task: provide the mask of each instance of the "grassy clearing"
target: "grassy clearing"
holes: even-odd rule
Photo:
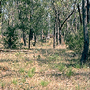
[[[44,45],[40,46],[34,47],[33,46],[31,50],[27,50],[24,52],[19,51],[15,52],[0,52],[0,90],[90,90],[90,69],[88,65],[87,64],[80,68],[79,61],[78,57],[81,57],[77,55],[73,56],[74,54],[75,53],[71,51],[64,48],[62,49],[63,46],[57,46],[59,47],[53,50],[52,47]],[[4,70],[6,69],[7,66],[8,68],[8,70]],[[47,46],[47,51],[46,49]]]

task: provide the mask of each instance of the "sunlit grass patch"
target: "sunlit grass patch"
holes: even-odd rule
[[[28,71],[28,77],[30,77],[30,78],[34,76],[35,72],[35,67],[31,69]]]
[[[1,82],[0,85],[2,89],[3,90],[3,88],[4,88],[6,83],[5,82]]]
[[[79,83],[76,87],[76,90],[81,90]],[[84,90],[85,90],[85,89],[84,88]]]
[[[16,56],[18,57],[21,53],[22,52],[16,52],[15,55]]]
[[[24,73],[24,68],[20,68],[19,72],[22,73]]]
[[[42,80],[40,83],[43,87],[47,86],[49,83],[50,82],[46,81]]]
[[[23,78],[20,80],[24,83],[27,81],[25,80],[27,79]]]
[[[18,81],[16,79],[16,78],[12,80],[12,83],[15,85],[17,85]]]

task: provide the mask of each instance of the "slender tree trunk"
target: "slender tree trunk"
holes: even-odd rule
[[[0,2],[0,20],[1,18],[2,9],[1,4],[1,0]]]
[[[30,50],[30,33],[31,29],[29,32],[29,43],[28,47]]]
[[[33,46],[37,45],[36,44],[36,33],[34,31],[34,42]]]
[[[42,28],[41,35],[41,41],[43,38],[43,30]]]
[[[87,14],[85,5],[86,1],[87,0],[82,0],[82,8],[83,22],[83,26],[84,40],[84,46],[81,59],[80,60],[80,65],[83,65],[81,64],[86,63],[87,58],[88,60],[88,56],[89,44],[89,39],[87,25]]]
[[[23,29],[23,38],[24,46],[26,46],[26,35]]]
[[[81,15],[80,8],[79,4],[77,4],[78,11],[79,13],[80,23],[82,26],[82,19]]]
[[[54,22],[54,32],[53,43],[53,48],[55,48],[56,36],[56,28],[55,30],[56,24]]]
[[[54,12],[55,17],[54,20],[55,18],[54,23],[54,30],[53,37],[54,35],[53,40],[53,48],[55,48],[56,42],[56,22],[57,16],[57,12],[55,8],[54,2],[56,1],[52,0],[52,4]]]

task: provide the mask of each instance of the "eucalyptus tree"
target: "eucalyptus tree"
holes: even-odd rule
[[[89,4],[89,0],[82,0],[82,11],[83,23],[83,27],[84,41],[84,45],[81,59],[80,60],[80,64],[83,65],[81,64],[86,63],[87,58],[88,60],[88,56],[89,44],[89,40],[88,29],[87,25],[89,22],[89,10],[90,6],[87,4]]]
[[[54,12],[55,21],[54,21],[54,34],[56,34],[57,33],[57,35],[54,35],[54,40],[56,36],[57,36],[57,38],[58,40],[56,40],[58,44],[60,43],[61,44],[62,42],[61,42],[61,37],[63,32],[62,32],[62,28],[67,20],[69,19],[72,15],[74,13],[75,10],[75,4],[77,3],[75,1],[68,0],[67,2],[66,0],[63,1],[62,0],[51,0],[52,6]],[[53,45],[55,49],[55,45]],[[55,40],[54,41],[55,42]],[[67,3],[68,2],[68,3]],[[58,41],[59,40],[59,41]],[[54,44],[54,43],[53,43]]]

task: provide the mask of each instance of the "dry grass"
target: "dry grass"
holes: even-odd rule
[[[48,43],[47,46],[43,44],[42,46],[32,47],[31,48],[33,49],[29,50],[24,51],[26,52],[20,51],[16,51],[18,52],[13,51],[5,52],[0,52],[0,90],[90,90],[90,69],[87,65],[82,68],[79,68],[79,66],[75,64],[78,64],[78,55],[74,56],[74,52],[67,50],[65,46],[59,46],[55,49],[53,49],[51,45],[50,47]]]

